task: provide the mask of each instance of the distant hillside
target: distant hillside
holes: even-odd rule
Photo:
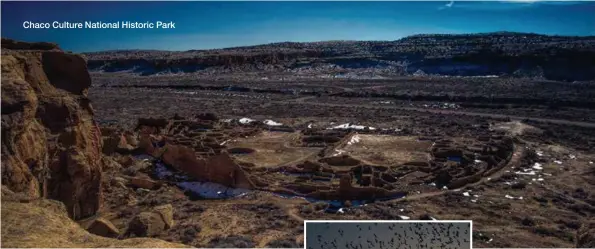
[[[86,53],[90,69],[108,72],[127,71],[147,75],[159,73],[178,72],[192,73],[206,71],[216,74],[222,70],[226,72],[267,72],[322,71],[346,73],[354,70],[373,69],[386,75],[406,75],[418,72],[430,74],[461,76],[502,75],[518,77],[539,77],[553,80],[572,81],[595,80],[595,36],[576,37],[507,32],[478,34],[450,35],[431,34],[410,36],[396,41],[335,41],[302,43],[294,42],[287,42],[221,49],[180,51],[181,52],[140,50],[128,51],[113,51]]]

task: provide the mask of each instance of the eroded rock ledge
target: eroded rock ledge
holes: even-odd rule
[[[33,198],[43,197],[58,200],[65,204],[70,217],[77,219],[94,215],[101,205],[102,199],[100,188],[102,164],[100,131],[93,117],[93,110],[87,97],[87,91],[91,84],[91,80],[86,65],[85,59],[80,56],[63,52],[53,43],[25,43],[2,38],[2,80],[1,84],[2,96],[2,181],[10,190],[23,193]]]

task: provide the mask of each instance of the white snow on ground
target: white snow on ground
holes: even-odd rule
[[[535,169],[539,170],[543,169],[542,165],[541,164],[536,162],[532,168]]]
[[[508,195],[505,195],[505,198],[512,199],[517,199],[521,200],[524,198],[522,196],[518,197],[514,197],[510,195],[506,194]]]
[[[351,129],[360,130],[364,130],[367,126],[351,124],[350,123],[346,123],[344,124],[340,124],[342,125],[335,126],[331,128],[326,128],[329,129]],[[371,130],[375,130],[377,128],[371,127],[367,127]]]
[[[310,129],[312,128],[312,123],[308,124],[307,128]]]
[[[539,156],[543,156],[544,155],[542,151],[536,151],[536,154]]]
[[[563,163],[561,161],[557,160],[555,160],[554,163],[561,165]]]
[[[475,159],[474,162],[476,163],[480,163],[483,161]]]
[[[266,120],[262,122],[265,123],[263,124],[270,126],[280,126],[284,124],[280,123],[279,123],[272,120]]]
[[[193,192],[203,197],[208,198],[216,198],[231,197],[240,196],[244,195],[250,191],[246,189],[234,188],[230,188],[220,184],[209,182],[182,182],[177,184],[181,188],[184,190],[188,190]]]
[[[403,220],[408,220],[411,218],[407,216],[401,216],[399,217]]]
[[[335,152],[337,152],[332,155],[333,156],[337,156],[342,155],[340,154],[347,152],[345,151],[340,149],[336,149]]]
[[[166,166],[163,163],[156,163],[155,166],[154,171],[157,177],[159,178],[163,178],[174,175],[173,174],[168,168],[167,170]]]
[[[472,199],[471,202],[476,203],[477,201],[477,199]]]
[[[233,120],[231,119],[225,119],[221,120],[222,122],[229,123]]]
[[[360,141],[360,137],[356,134],[352,136],[350,141],[346,144],[351,145],[357,143]]]
[[[524,169],[523,172],[517,171],[519,172],[515,172],[515,174],[522,175],[536,175],[536,172],[532,170]]]
[[[463,195],[467,197],[471,196],[470,195],[469,192],[464,192]]]
[[[254,120],[249,118],[242,118],[238,120],[240,121],[239,122],[242,124],[247,124],[252,122],[256,120]]]
[[[576,156],[571,154],[570,156],[569,154],[569,158],[572,159],[576,159]]]

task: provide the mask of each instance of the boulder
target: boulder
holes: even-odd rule
[[[1,85],[2,125],[2,144],[1,157],[3,165],[2,174],[2,181],[11,191],[24,193],[34,198],[46,197],[62,201],[66,206],[71,217],[77,219],[94,215],[101,205],[102,145],[101,133],[93,117],[93,113],[87,93],[91,83],[85,60],[80,56],[59,51],[56,45],[41,43],[30,44],[2,39],[2,81]]]
[[[103,218],[97,218],[87,229],[87,231],[94,234],[105,237],[117,238],[118,237],[120,233],[119,231],[110,221]]]
[[[174,226],[175,223],[173,217],[173,207],[171,204],[168,204],[164,205],[158,206],[153,209],[154,212],[160,214],[166,226],[165,229],[168,229]]]
[[[146,189],[153,190],[158,189],[161,185],[160,183],[153,180],[149,178],[139,177],[134,177],[130,179],[130,185],[134,186],[133,187]]]
[[[140,237],[152,237],[158,235],[166,229],[166,224],[162,217],[159,213],[155,212],[142,212],[132,219],[129,225],[127,232],[128,235],[132,235]]]
[[[135,162],[134,158],[132,156],[128,155],[127,156],[123,156],[117,159],[117,162],[123,167],[128,167],[134,164]]]

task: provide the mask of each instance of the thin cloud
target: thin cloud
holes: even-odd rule
[[[450,8],[454,5],[454,1],[451,1],[449,2],[443,6],[439,7],[439,10],[441,10],[445,9]]]

